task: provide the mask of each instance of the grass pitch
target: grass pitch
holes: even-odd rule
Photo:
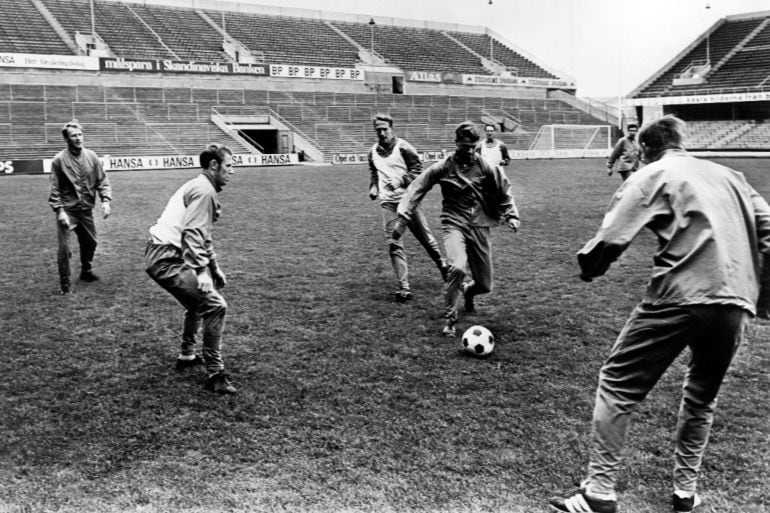
[[[441,276],[410,234],[405,236],[415,300],[403,306],[392,301],[396,284],[387,256],[377,203],[367,200],[368,173],[363,167],[239,169],[221,196],[224,212],[214,231],[215,245],[229,282],[224,292],[229,304],[223,356],[240,395],[225,398],[203,391],[203,370],[173,371],[183,310],[143,272],[143,251],[148,227],[154,223],[174,190],[198,171],[115,172],[110,175],[114,190],[113,216],[101,221],[95,269],[103,281],[92,284],[75,282],[76,293],[68,298],[57,295],[55,218],[46,204],[48,178],[36,175],[0,178],[3,193],[1,329],[4,353],[0,363],[0,512],[520,512],[545,511],[546,498],[568,488],[583,475],[596,378],[600,365],[647,281],[654,242],[645,232],[605,276],[589,284],[579,282],[574,254],[594,233],[619,179],[605,176],[602,160],[555,160],[514,162],[509,170],[523,223],[519,235],[501,227],[493,232],[496,289],[478,302],[478,314],[462,317],[459,329],[481,323],[496,333],[496,351],[486,360],[464,357],[457,341],[442,340]],[[753,322],[724,387],[700,482],[703,512],[761,513],[770,509],[770,353],[767,322]],[[619,485],[621,512],[668,512],[675,420],[686,355],[682,355],[635,414]],[[765,160],[729,160],[769,199],[770,183]],[[425,199],[434,233],[440,238],[437,190]]]

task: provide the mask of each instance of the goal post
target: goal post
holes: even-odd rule
[[[606,150],[611,149],[611,125],[549,124],[541,126],[528,150]]]

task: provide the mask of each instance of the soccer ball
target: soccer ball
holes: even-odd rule
[[[487,328],[477,325],[469,328],[464,332],[461,340],[464,351],[474,356],[481,357],[489,355],[494,350],[494,336]]]

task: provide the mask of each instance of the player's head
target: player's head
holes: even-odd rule
[[[73,119],[65,124],[62,128],[62,135],[70,150],[77,152],[81,151],[83,147],[83,134],[82,127],[77,120]]]
[[[487,123],[489,124],[486,124],[484,130],[485,130],[485,134],[486,140],[490,142],[494,140],[495,133],[496,129],[495,125],[491,124]]]
[[[389,114],[383,113],[378,113],[373,116],[372,120],[375,132],[376,132],[380,144],[387,145],[391,144],[395,138],[393,130],[393,119]]]
[[[477,143],[480,139],[480,134],[475,124],[470,121],[464,121],[457,126],[455,130],[455,140],[457,149],[455,154],[462,160],[469,160],[473,157]]]
[[[661,157],[663,152],[669,149],[683,149],[683,143],[684,131],[686,125],[684,121],[672,115],[667,115],[658,119],[652,120],[644,125],[638,134],[638,139],[646,162],[653,162],[657,160]]]
[[[211,143],[200,153],[200,164],[203,169],[210,174],[216,187],[220,188],[227,184],[231,175],[234,171],[233,167],[232,150],[228,147],[224,145]]]
[[[638,127],[637,124],[633,123],[629,123],[626,130],[628,138],[632,140],[636,137],[638,131]]]

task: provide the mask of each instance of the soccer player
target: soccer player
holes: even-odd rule
[[[84,139],[82,127],[75,119],[63,125],[62,134],[68,147],[60,152],[52,159],[49,189],[49,204],[56,214],[57,220],[58,248],[57,260],[61,294],[71,293],[70,242],[70,233],[75,232],[79,243],[81,267],[80,280],[92,283],[100,278],[91,271],[97,243],[97,236],[93,213],[97,195],[101,201],[103,218],[107,218],[111,212],[110,202],[112,198],[110,182],[96,153],[84,147]]]
[[[491,165],[474,151],[480,138],[477,128],[472,122],[466,121],[456,127],[456,151],[424,172],[410,185],[398,206],[398,218],[391,237],[398,240],[425,195],[436,185],[440,186],[443,199],[441,217],[445,248],[450,267],[445,286],[445,323],[443,335],[454,338],[458,319],[458,306],[461,293],[464,298],[465,311],[471,312],[475,311],[474,295],[491,292],[493,284],[493,274],[491,248],[489,237],[490,228],[504,222],[515,232],[519,229],[519,219],[509,181],[501,167]],[[471,280],[464,283],[466,266],[470,268]]]
[[[225,145],[209,144],[200,155],[201,174],[181,186],[170,199],[157,223],[150,228],[150,237],[145,248],[145,264],[148,275],[172,295],[185,309],[181,348],[176,364],[177,371],[204,364],[208,373],[206,389],[222,394],[235,394],[236,390],[225,371],[221,351],[227,304],[219,290],[226,285],[226,276],[218,265],[212,239],[212,226],[219,216],[222,208],[217,195],[228,182],[233,172],[232,151]],[[202,324],[203,358],[195,354],[196,334]]]
[[[369,196],[371,200],[379,199],[384,229],[389,246],[389,255],[398,283],[398,288],[395,294],[396,301],[403,302],[413,298],[410,288],[407,262],[402,241],[391,237],[393,228],[397,220],[396,209],[407,187],[422,171],[422,164],[413,146],[406,141],[395,136],[392,116],[378,112],[372,120],[378,140],[369,151],[368,158],[370,173],[370,181]],[[406,225],[438,267],[443,279],[446,280],[448,266],[442,257],[438,244],[430,229],[422,209],[417,207]]]
[[[507,166],[510,161],[509,153],[505,144],[495,138],[496,127],[490,123],[485,126],[485,139],[477,146],[476,151],[493,166]]]
[[[740,173],[726,167],[690,156],[682,147],[684,122],[668,115],[644,125],[638,137],[648,165],[625,181],[615,194],[597,234],[576,254],[584,282],[604,274],[643,228],[648,227],[656,235],[659,244],[646,293],[625,324],[600,371],[594,409],[587,477],[578,491],[569,497],[550,499],[554,511],[616,513],[615,475],[621,462],[630,415],[686,346],[691,351],[679,409],[674,458],[672,507],[676,512],[689,512],[702,502],[696,492],[697,478],[715,412],[718,392],[742,337],[748,318],[756,313],[762,255],[770,254],[770,207]]]
[[[625,181],[631,173],[635,172],[641,166],[641,150],[636,138],[638,127],[634,124],[629,124],[627,128],[627,135],[618,140],[606,163],[608,176],[612,174],[613,170],[617,170],[623,181]]]

